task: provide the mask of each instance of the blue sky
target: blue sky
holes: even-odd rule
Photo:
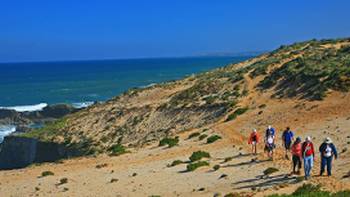
[[[147,0],[142,1],[130,0],[94,0],[22,0],[1,0],[0,5],[0,62],[15,61],[37,61],[124,58],[157,57],[188,56],[220,52],[238,52],[271,50],[283,44],[317,38],[350,37],[350,1],[346,0],[220,0]]]

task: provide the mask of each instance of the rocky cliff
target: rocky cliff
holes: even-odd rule
[[[47,142],[41,142],[35,139],[22,137],[12,136],[7,136],[2,144],[0,144],[0,169],[12,169],[25,167],[33,163],[52,162],[61,159],[79,155],[79,152],[75,150],[67,148],[63,145]]]

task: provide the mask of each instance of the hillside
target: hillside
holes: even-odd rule
[[[332,91],[347,92],[350,86],[350,52],[349,39],[339,39],[337,40],[324,40],[318,41],[314,40],[281,47],[273,52],[264,54],[253,59],[189,77],[182,80],[165,83],[142,89],[133,89],[104,103],[94,105],[59,121],[59,126],[54,130],[50,129],[32,133],[27,135],[46,140],[64,143],[70,146],[78,147],[88,153],[105,152],[112,146],[119,143],[131,146],[140,146],[152,141],[156,141],[163,137],[177,134],[190,129],[199,128],[222,120],[229,114],[238,109],[252,109],[258,107],[247,103],[247,98],[253,99],[258,94],[272,93],[271,98],[289,98],[309,100],[322,100]]]
[[[306,183],[318,185],[324,190],[331,192],[350,190],[350,135],[349,131],[350,125],[350,39],[310,41],[281,47],[274,51],[246,61],[176,81],[141,89],[131,90],[105,103],[96,104],[88,108],[68,116],[44,128],[24,135],[47,141],[63,142],[66,146],[78,148],[88,154],[99,153],[92,156],[75,158],[46,164],[34,165],[24,169],[7,171],[0,171],[0,194],[7,196],[78,196],[241,196],[266,196],[274,194],[291,194],[299,187]],[[334,163],[333,177],[318,176],[320,161],[317,153],[311,181],[303,181],[303,176],[291,175],[291,161],[285,159],[280,139],[281,132],[288,125],[299,137],[311,136],[317,150],[324,137],[331,137],[339,150],[339,157]],[[249,134],[254,127],[262,135],[267,125],[273,125],[277,130],[277,148],[274,160],[269,160],[263,152],[263,144],[259,144],[259,154],[255,156],[250,154],[250,148],[246,142]],[[200,153],[205,157],[197,161],[192,154],[197,151],[204,151],[208,153]],[[269,175],[265,175],[266,170],[272,167],[278,170]],[[192,171],[194,165],[204,165]],[[166,142],[169,146],[159,146]]]

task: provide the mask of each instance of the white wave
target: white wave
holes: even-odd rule
[[[26,112],[39,111],[44,110],[42,109],[48,106],[48,104],[46,103],[39,103],[41,104],[31,105],[16,106],[8,107],[0,107],[0,109],[3,109],[14,110],[18,112]]]
[[[16,127],[12,125],[0,125],[0,142],[1,144],[5,136],[9,135],[14,132],[16,131]]]
[[[85,102],[73,103],[72,104],[73,107],[79,109],[88,107],[94,104],[94,102],[88,101],[89,102]]]
[[[140,86],[140,88],[147,88],[152,87],[158,84],[156,83],[151,83],[149,84],[144,86]]]

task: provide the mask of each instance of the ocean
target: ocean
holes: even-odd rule
[[[19,111],[32,111],[39,110],[49,104],[66,103],[71,104],[76,107],[83,107],[88,105],[95,101],[105,101],[131,88],[138,87],[144,87],[151,84],[180,79],[189,75],[206,71],[248,59],[248,56],[240,57],[199,57],[177,58],[124,59],[120,60],[73,61],[47,62],[13,63],[0,63],[0,108],[7,108]],[[14,130],[12,125],[1,125],[0,130],[0,141],[4,135]]]

